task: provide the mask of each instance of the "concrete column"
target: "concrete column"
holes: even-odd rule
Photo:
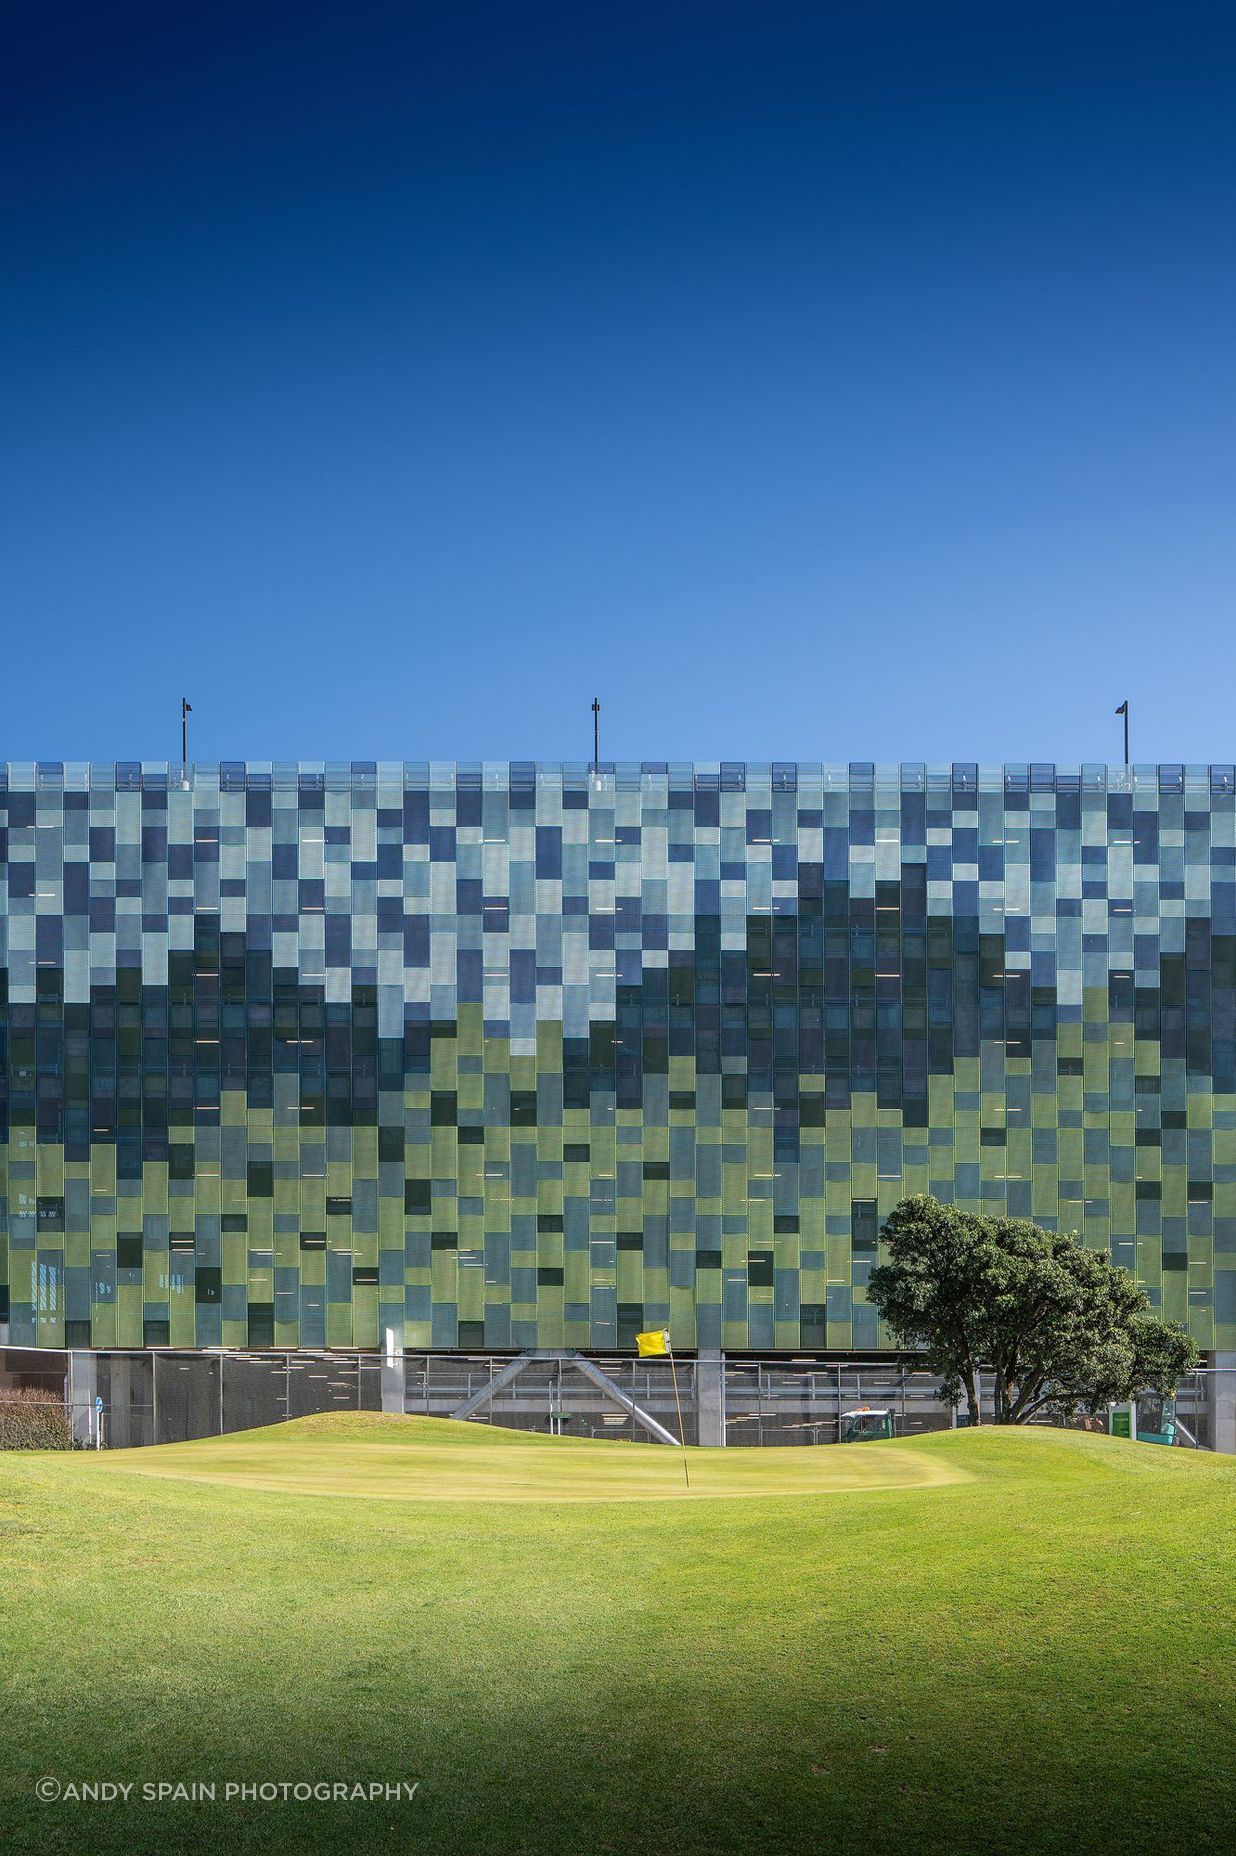
[[[74,1438],[79,1446],[92,1447],[95,1441],[95,1401],[97,1386],[97,1372],[96,1357],[91,1351],[72,1351],[68,1359],[67,1391]]]
[[[1220,1351],[1211,1354],[1210,1365],[1213,1370],[1208,1377],[1212,1448],[1226,1454],[1236,1454],[1236,1351]]]
[[[405,1410],[405,1364],[401,1333],[389,1326],[385,1331],[385,1341],[381,1370],[381,1412],[403,1415]]]
[[[726,1444],[725,1374],[725,1355],[719,1349],[701,1349],[697,1355],[696,1373],[698,1438],[701,1446],[721,1447]]]

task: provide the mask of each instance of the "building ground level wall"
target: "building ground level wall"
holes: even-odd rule
[[[827,1356],[789,1360],[703,1352],[673,1362],[550,1350],[511,1354],[145,1350],[71,1351],[0,1348],[0,1392],[24,1384],[64,1393],[79,1445],[123,1448],[219,1435],[338,1409],[449,1417],[466,1413],[473,1421],[552,1434],[653,1441],[667,1433],[696,1444],[768,1446],[838,1442],[847,1413],[866,1406],[889,1412],[892,1433],[904,1437],[949,1428],[957,1421],[933,1377],[906,1360]],[[1181,1383],[1177,1398],[1178,1444],[1236,1454],[1236,1354],[1213,1354]],[[984,1405],[990,1410],[991,1380],[984,1378]]]

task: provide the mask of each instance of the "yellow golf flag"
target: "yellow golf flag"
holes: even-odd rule
[[[668,1329],[656,1329],[636,1335],[639,1357],[661,1356],[670,1353]]]

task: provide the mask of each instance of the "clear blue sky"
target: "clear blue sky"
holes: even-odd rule
[[[0,294],[1,758],[163,758],[177,753],[181,691],[191,697],[196,758],[587,758],[593,693],[603,697],[604,758],[1118,759],[1117,701],[1132,700],[1135,759],[1236,759],[1236,17],[1229,6],[1042,4],[538,4],[76,4],[9,12],[0,98],[5,283]]]

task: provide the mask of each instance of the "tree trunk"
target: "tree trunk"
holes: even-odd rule
[[[966,1392],[968,1412],[971,1426],[978,1427],[981,1422],[981,1412],[979,1396],[976,1387],[975,1377],[973,1373],[965,1373],[963,1377],[963,1384]]]

